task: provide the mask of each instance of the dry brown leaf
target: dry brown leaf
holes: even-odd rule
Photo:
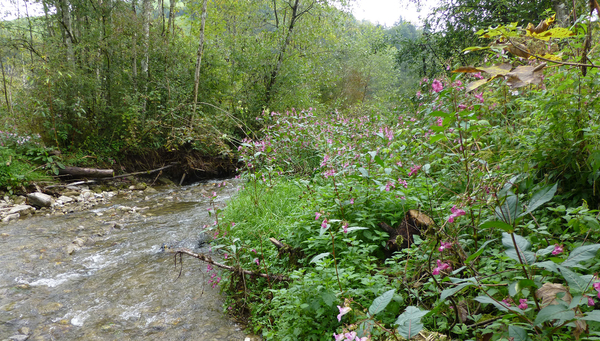
[[[557,298],[557,294],[565,292],[565,294],[561,299],[568,304],[571,304],[572,297],[569,292],[567,288],[561,284],[551,283],[544,283],[543,287],[536,291],[536,296],[542,300],[542,308],[543,308],[549,305],[553,305],[558,304]]]
[[[465,91],[470,92],[487,83],[488,81],[489,83],[489,79],[481,79],[476,81],[475,81],[468,84]]]
[[[534,29],[533,24],[529,23],[526,29],[526,30],[530,32],[530,34],[537,33],[541,33],[547,30],[550,25],[555,22],[556,17],[556,13],[554,15],[542,21],[535,27]]]
[[[588,329],[587,324],[584,320],[576,320],[575,322],[576,328],[573,332],[576,339],[579,340],[579,336]],[[581,317],[584,315],[582,314],[576,314],[576,316]]]
[[[478,69],[494,76],[499,75],[505,75],[511,71],[512,67],[511,65],[507,63],[502,63],[504,64],[498,64],[488,67],[479,67]]]
[[[451,71],[454,73],[474,73],[481,72],[481,70],[477,68],[469,66],[465,66],[467,67],[459,67],[458,69]]]
[[[525,46],[521,44],[517,43],[514,43],[514,46],[512,45],[505,47],[505,50],[517,56],[524,58],[528,58],[531,54],[529,53],[529,49]]]
[[[512,71],[506,75],[507,80],[507,84],[512,88],[519,88],[531,84],[540,85],[542,82],[543,68],[540,69],[538,66],[519,66]]]

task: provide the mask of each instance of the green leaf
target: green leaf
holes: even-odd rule
[[[348,233],[355,231],[363,230],[367,230],[370,228],[364,227],[349,227],[347,230]]]
[[[517,261],[522,261],[526,264],[533,264],[535,261],[535,254],[528,250],[532,247],[529,241],[519,235],[513,234],[516,243],[517,249],[516,249],[512,239],[511,234],[503,233],[502,243],[507,249],[505,252],[509,257]],[[519,259],[519,253],[521,257]]]
[[[515,341],[526,341],[528,340],[527,331],[523,328],[513,325],[509,325],[509,338],[511,338]]]
[[[519,204],[519,201],[517,196],[513,194],[506,197],[506,199],[502,205],[495,207],[496,216],[501,220],[506,223],[510,225],[514,225],[521,212],[521,208]]]
[[[539,250],[535,252],[536,256],[544,256],[550,254],[555,248],[554,244],[549,246],[543,249],[539,249]]]
[[[332,292],[328,291],[326,291],[321,294],[321,297],[323,301],[327,306],[332,307],[333,307],[334,303],[337,299],[336,295]]]
[[[549,271],[551,271],[555,273],[559,273],[557,264],[551,261],[547,261],[543,262],[539,262],[532,264],[538,267],[543,268]]]
[[[441,134],[430,135],[430,142],[433,143],[434,143],[441,140],[447,140],[447,137],[445,135]]]
[[[518,294],[523,288],[532,287],[537,289],[538,287],[533,280],[528,279],[524,279],[522,280],[516,281],[510,284],[509,287],[509,294],[510,296],[514,296]]]
[[[329,251],[315,256],[311,259],[310,263],[316,263],[321,260],[330,255]]]
[[[503,304],[505,303],[500,303],[487,296],[479,296],[475,298],[475,300],[481,303],[486,303],[494,305],[495,307],[504,312],[509,312],[509,307]],[[510,307],[510,310],[522,314],[523,312],[522,310],[516,307]]]
[[[498,239],[493,239],[484,243],[478,250],[478,251],[468,257],[467,258],[465,261],[466,264],[468,264],[475,259],[481,255],[485,249],[487,245],[497,240]]]
[[[422,317],[426,315],[430,311],[422,311],[418,308],[414,306],[408,306],[405,311],[397,319],[395,324],[399,326],[397,330],[402,337],[409,339],[417,335],[423,328],[423,326],[420,321]]]
[[[463,283],[448,289],[443,290],[440,297],[440,300],[444,300],[448,297],[453,295],[464,288],[470,286],[476,285],[476,281],[472,278],[468,279],[473,281],[471,282]]]
[[[584,320],[591,321],[600,322],[600,310],[593,310],[593,311],[586,313],[587,314],[579,319]]]
[[[572,251],[567,259],[560,265],[567,267],[582,267],[577,263],[587,260],[591,259],[595,257],[597,252],[600,248],[600,244],[595,244],[591,245],[582,246],[577,248]]]
[[[575,313],[573,310],[569,309],[567,305],[561,302],[555,305],[550,305],[542,309],[538,314],[534,322],[534,326],[537,326],[547,321],[553,320],[557,320],[564,321],[573,319],[575,317]]]
[[[369,173],[365,168],[361,167],[358,168],[358,169],[360,173],[361,173],[363,177],[369,177]]]
[[[590,281],[585,277],[576,273],[561,265],[557,265],[558,269],[568,283],[569,287],[573,292],[580,293],[584,293],[588,288]]]
[[[481,225],[480,224],[480,228],[499,228],[508,233],[512,233],[515,231],[514,230],[513,226],[501,221],[490,221],[492,222],[487,222]]]
[[[520,215],[523,216],[533,211],[542,205],[550,201],[554,196],[556,192],[558,182],[553,185],[549,185],[543,188],[537,192],[533,195],[531,200],[527,205],[527,210]]]
[[[369,308],[369,312],[370,316],[373,316],[378,313],[384,310],[390,302],[395,292],[395,289],[390,289],[392,290],[387,291],[375,299]]]

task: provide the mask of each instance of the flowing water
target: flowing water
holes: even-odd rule
[[[173,255],[161,251],[161,245],[165,243],[191,248],[198,252],[209,252],[208,245],[198,247],[202,226],[212,222],[207,211],[210,194],[215,190],[218,194],[216,201],[222,206],[240,184],[228,179],[225,187],[218,186],[219,182],[207,182],[179,188],[161,189],[157,192],[139,191],[117,194],[106,203],[85,211],[56,216],[37,216],[0,226],[0,340],[48,340],[244,340],[247,336],[242,329],[223,314],[222,301],[218,288],[211,288],[205,264],[195,259],[184,257],[182,276],[177,279],[179,268],[175,269]]]

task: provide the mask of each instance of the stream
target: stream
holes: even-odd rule
[[[183,258],[184,268],[178,279],[180,267],[175,268],[172,254],[161,252],[161,245],[165,243],[179,247],[186,247],[198,252],[209,252],[209,245],[198,246],[203,224],[210,225],[213,221],[206,210],[211,206],[209,197],[215,190],[218,195],[215,201],[222,207],[242,184],[236,180],[227,180],[225,186],[223,181],[210,181],[182,187],[157,188],[159,191],[128,191],[116,193],[108,202],[84,211],[54,216],[39,215],[0,226],[0,340],[259,340],[243,332],[242,328],[224,314],[219,289],[210,287],[206,264],[191,258]]]

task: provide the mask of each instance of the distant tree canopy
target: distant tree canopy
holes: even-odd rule
[[[189,145],[208,154],[226,153],[234,141],[258,130],[260,123],[254,118],[264,110],[284,111],[293,108],[317,107],[326,110],[344,109],[391,108],[412,91],[419,78],[443,72],[454,61],[467,62],[460,50],[474,43],[473,31],[496,23],[509,21],[538,22],[543,11],[557,4],[549,0],[540,2],[452,0],[442,0],[422,29],[402,20],[388,29],[355,19],[346,9],[347,1],[286,0],[229,1],[207,0],[205,30],[201,29],[202,1],[152,0],[36,0],[43,10],[42,16],[30,16],[26,10],[19,19],[0,22],[0,57],[2,72],[2,96],[0,111],[3,125],[39,132],[47,143],[58,147],[112,152],[149,148],[170,150]],[[193,104],[196,81],[198,102]],[[199,66],[199,76],[195,81],[195,68]]]

